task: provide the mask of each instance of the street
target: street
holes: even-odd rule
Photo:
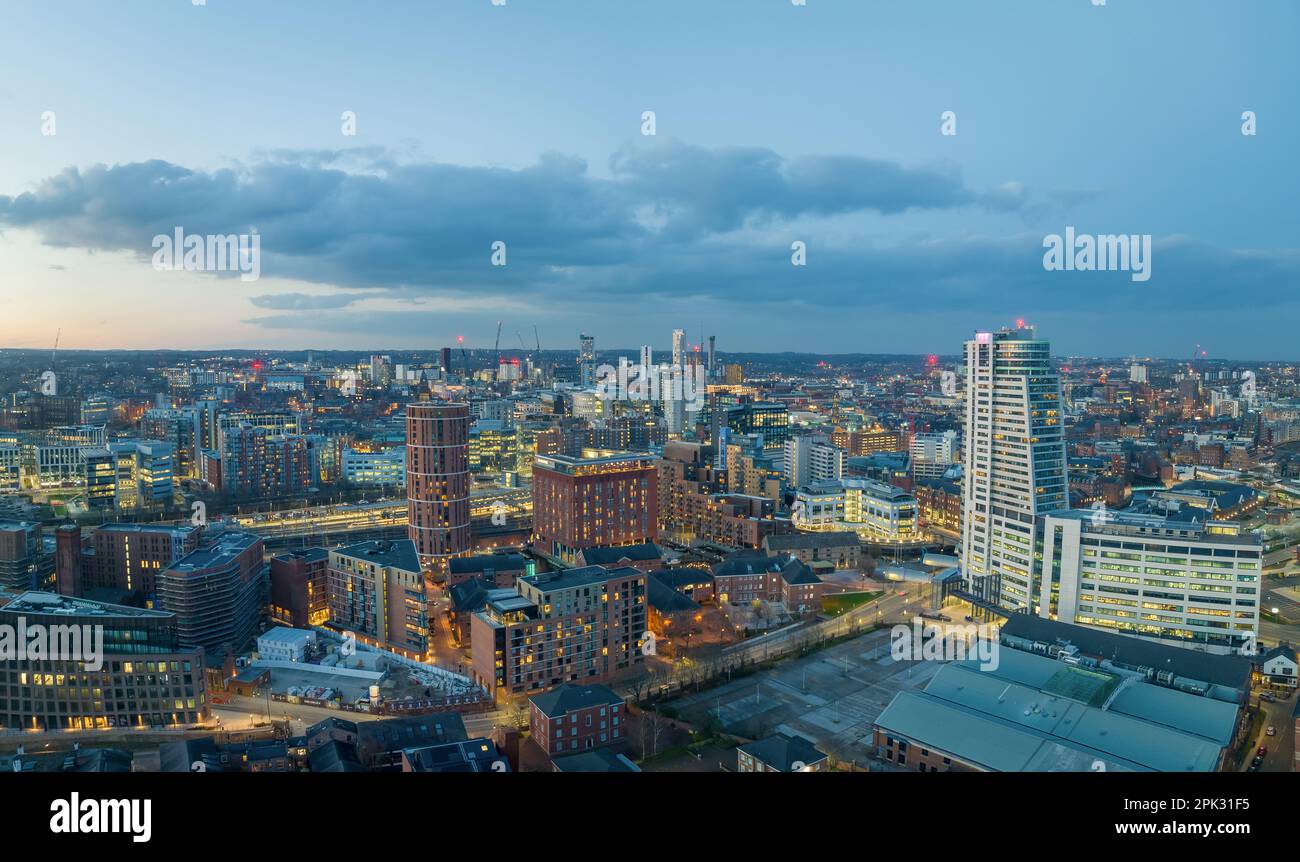
[[[1259,771],[1266,772],[1292,772],[1294,759],[1294,724],[1292,716],[1296,703],[1297,693],[1293,692],[1285,701],[1279,697],[1277,701],[1273,703],[1261,700],[1260,705],[1264,718],[1258,734],[1251,747],[1252,752],[1262,746],[1268,749]],[[1246,759],[1241,768],[1247,770],[1255,754],[1251,753]],[[1269,726],[1275,727],[1277,735],[1270,737],[1265,735]]]

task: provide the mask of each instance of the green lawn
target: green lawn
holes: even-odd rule
[[[861,592],[846,593],[823,597],[822,606],[823,613],[833,617],[838,616],[873,601],[883,595],[885,591],[867,591]]]

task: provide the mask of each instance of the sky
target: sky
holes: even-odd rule
[[[580,331],[595,335],[598,347],[669,346],[676,327],[692,342],[716,334],[718,350],[954,354],[973,331],[1029,320],[1060,354],[1187,357],[1198,343],[1215,359],[1300,359],[1300,199],[1299,4],[1286,0],[965,0],[616,0],[390,0],[383,2],[193,0],[4,0],[0,85],[0,348],[73,348],[431,349],[456,342],[490,348],[500,319],[503,348],[531,342],[536,325],[543,348],[576,348]],[[1085,235],[1151,235],[1149,279],[1121,271],[1047,271],[1044,238],[1070,229]],[[258,235],[258,278],[156,267],[155,236]],[[1249,110],[1256,134],[1241,133]]]

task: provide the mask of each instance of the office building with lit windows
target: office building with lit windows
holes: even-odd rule
[[[752,434],[761,435],[763,452],[783,452],[789,436],[789,410],[785,404],[773,402],[750,401],[727,409],[726,424],[733,435],[743,436]]]
[[[843,479],[810,483],[797,489],[793,511],[795,527],[806,530],[854,531],[865,539],[882,542],[910,542],[919,538],[919,508],[915,497],[906,491],[893,485],[866,479]]]
[[[14,628],[41,626],[69,633],[102,630],[102,654],[96,659],[84,645],[66,654],[81,653],[87,661],[70,658],[20,659],[0,663],[0,729],[38,731],[184,727],[208,720],[208,709],[202,650],[181,647],[175,614],[30,591],[0,608],[0,625]]]
[[[965,344],[966,411],[964,441],[963,524],[960,552],[964,581],[974,596],[1007,610],[1037,612],[1048,600],[1035,573],[1036,542],[1041,541],[1042,516],[1068,510],[1067,470],[1062,422],[1061,385],[1050,356],[1049,342],[1037,338],[1032,327],[1022,326],[997,332],[981,332]]]
[[[583,549],[654,542],[657,537],[657,472],[653,455],[631,453],[615,453],[576,457],[561,455],[539,455],[535,458],[533,481],[533,530],[535,543],[548,553],[570,560]]]
[[[502,420],[479,420],[470,431],[468,446],[469,470],[476,474],[491,474],[517,470],[518,464],[518,437],[515,427]]]
[[[352,484],[359,485],[403,487],[406,480],[406,448],[386,448],[376,451],[360,451],[344,448],[341,459],[341,471],[344,481]]]
[[[1039,615],[1067,622],[1211,652],[1226,653],[1258,638],[1261,594],[1262,539],[1245,530],[1239,522],[1209,520],[1205,511],[1174,500],[1152,500],[1124,510],[1068,510],[1045,517],[1043,536],[1043,563],[1037,593],[1050,599]]]

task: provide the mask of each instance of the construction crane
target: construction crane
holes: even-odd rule
[[[516,335],[517,335],[521,348],[522,355],[526,363],[531,366],[534,358],[530,355],[521,333],[517,331]]]
[[[499,377],[501,360],[499,344],[503,321],[498,320],[494,347],[495,361],[493,372],[493,384],[499,382]]]

